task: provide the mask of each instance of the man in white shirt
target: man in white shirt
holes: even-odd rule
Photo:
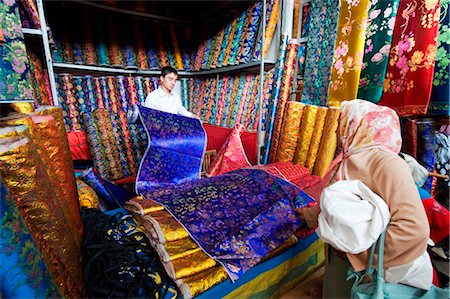
[[[175,86],[178,76],[177,70],[175,68],[168,66],[162,68],[161,72],[160,81],[160,86],[155,90],[150,93],[143,104],[144,107],[150,108],[174,114],[182,115],[193,118],[198,118],[197,116],[190,112],[183,106],[180,97],[172,90]]]

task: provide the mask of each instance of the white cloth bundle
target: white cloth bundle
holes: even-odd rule
[[[321,211],[318,218],[318,227],[316,231],[320,238],[325,242],[337,249],[348,253],[357,254],[367,250],[378,238],[390,221],[390,213],[387,205],[383,199],[359,180],[344,180],[338,181],[327,187],[322,192],[320,202]]]

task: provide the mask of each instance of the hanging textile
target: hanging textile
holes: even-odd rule
[[[390,62],[387,69],[384,85],[384,92],[379,104],[391,107],[396,110],[400,116],[406,116],[418,114],[425,114],[427,110],[430,98],[436,54],[436,40],[440,10],[439,1],[424,2],[420,2],[405,0],[400,0],[394,29],[392,45],[389,57]]]
[[[449,104],[450,98],[450,70],[449,72],[450,64],[450,19],[449,5],[450,1],[446,0],[441,0],[440,20],[436,48],[437,46],[436,60],[433,81],[433,85],[428,113],[433,114],[450,116]]]
[[[136,186],[136,190],[143,188],[147,190],[156,188],[167,187],[200,177],[201,164],[206,144],[206,134],[199,120],[147,108],[140,106],[139,109],[140,116],[149,137],[149,146],[139,168]]]
[[[368,23],[365,38],[363,65],[359,80],[358,99],[364,99],[377,104],[381,98],[383,90],[383,84],[389,59],[389,53],[391,46],[393,32],[395,23],[399,0],[390,0],[388,1],[378,1],[371,4],[368,15]]]
[[[308,104],[326,106],[328,97],[328,86],[330,81],[331,73],[332,59],[330,55],[333,51],[336,38],[337,26],[339,11],[339,0],[320,0],[318,1],[313,1],[310,8],[311,20],[309,31],[308,48],[306,55],[304,86],[301,99],[301,102]]]
[[[21,29],[21,23],[17,4],[15,0],[8,1],[2,0],[0,3],[0,11],[2,11],[2,17],[0,20],[0,28],[4,38],[4,42],[0,44],[0,102],[14,102],[21,101],[34,102],[33,89],[29,72],[29,64],[23,36]]]
[[[28,228],[7,187],[2,178],[0,178],[0,217],[0,258],[2,262],[2,266],[0,270],[0,275],[3,281],[1,285],[2,296],[6,298],[49,298],[61,296],[43,260],[42,256],[32,238]]]
[[[336,44],[334,50],[333,64],[331,72],[331,80],[329,90],[328,106],[340,107],[340,102],[355,99],[357,95],[358,86],[361,69],[363,61],[364,37],[368,15],[370,0],[361,0],[359,1],[341,1],[341,5],[338,24]]]

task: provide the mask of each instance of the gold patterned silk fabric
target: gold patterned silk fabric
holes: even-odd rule
[[[337,138],[336,133],[338,126],[340,111],[341,109],[329,107],[328,110],[324,126],[318,154],[314,168],[313,174],[323,177],[325,174],[334,157],[337,145]]]
[[[339,107],[342,101],[355,99],[357,96],[360,75],[363,62],[366,27],[370,0],[347,1],[341,1],[336,40],[335,45],[329,92],[328,106],[333,107]]]
[[[165,266],[168,273],[173,279],[178,279],[196,274],[213,267],[217,264],[216,261],[211,258],[205,253],[201,250],[190,255],[174,260],[170,262],[164,262]]]
[[[29,136],[26,134],[29,134],[28,131],[27,127],[24,125],[19,125],[15,126],[11,126],[2,128],[0,128],[0,139],[4,139],[13,137],[22,136]]]
[[[81,221],[80,208],[77,189],[72,190],[72,183],[74,175],[71,162],[66,160],[64,149],[64,144],[59,137],[55,121],[52,116],[32,116],[38,138],[35,142],[42,151],[41,156],[46,156],[47,163],[46,170],[56,197],[57,202],[62,210],[66,221],[71,229],[72,234],[78,246],[81,246],[83,235],[83,225]]]
[[[196,252],[201,251],[201,249],[193,239],[189,237],[165,243],[160,245],[164,248],[165,255],[164,253],[163,257],[163,261],[172,261],[192,254]]]
[[[281,162],[292,162],[293,160],[297,144],[299,133],[299,129],[302,117],[303,109],[305,106],[305,104],[298,102],[293,101],[289,101],[286,105],[285,116],[282,125],[280,140],[279,144],[279,148],[277,152],[277,156],[276,161]]]
[[[24,114],[28,114],[32,112],[34,112],[35,109],[34,108],[33,103],[28,102],[26,103],[13,103],[9,104],[9,108],[14,111],[20,113]]]
[[[185,238],[189,236],[189,235],[185,228],[168,213],[167,211],[163,210],[145,215],[144,217],[140,217],[142,224],[146,229],[150,227],[150,232],[152,236],[158,243],[162,243],[169,242]],[[151,231],[153,229],[153,234]]]
[[[129,211],[134,214],[137,214],[142,216],[149,213],[164,210],[163,206],[153,201],[148,199],[143,201],[141,196],[136,196],[125,203],[124,207]]]
[[[306,163],[304,166],[310,170],[310,173],[312,173],[319,149],[324,126],[328,108],[324,107],[320,107],[317,112],[314,128],[314,133],[312,136],[310,144]]]
[[[6,184],[31,233],[33,239],[42,255],[46,265],[64,297],[69,298],[85,297],[81,261],[81,254],[68,225],[66,223],[62,212],[55,201],[55,197],[42,161],[39,156],[35,146],[28,137],[15,137],[0,140],[0,173]]]
[[[181,292],[185,298],[191,298],[203,293],[203,292],[224,281],[228,278],[228,275],[223,267],[218,265],[211,268],[200,273],[177,280],[177,283],[179,287]]]
[[[306,107],[304,108],[302,120],[300,125],[299,136],[296,149],[295,155],[293,161],[296,164],[305,165],[306,163],[307,157],[312,136],[314,132],[314,128],[316,116],[319,108],[318,106],[310,105],[306,105]]]

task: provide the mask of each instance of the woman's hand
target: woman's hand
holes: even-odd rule
[[[320,211],[320,208],[318,204],[315,205],[306,207],[298,208],[295,209],[295,210],[300,220],[305,221],[306,221],[307,225],[312,228],[317,227],[318,223],[318,215]]]

